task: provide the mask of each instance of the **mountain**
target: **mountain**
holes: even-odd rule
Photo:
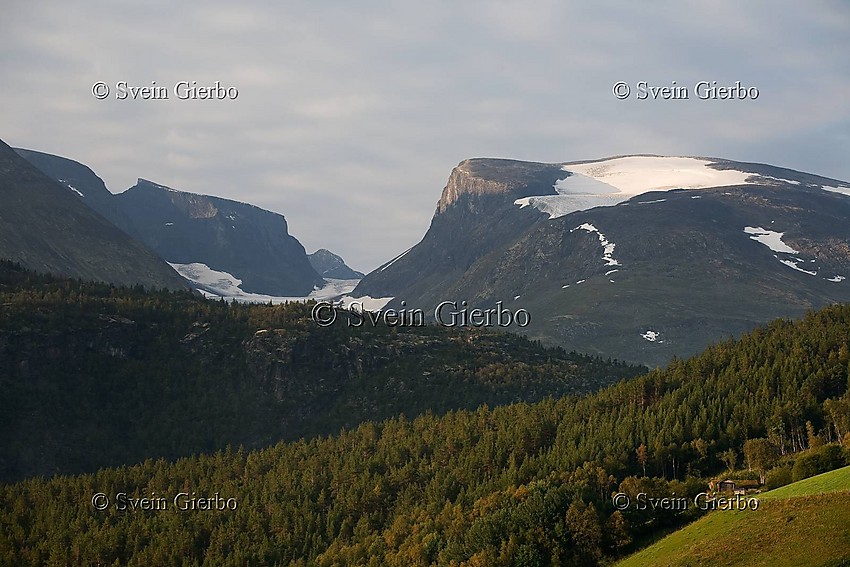
[[[289,234],[285,218],[281,215],[236,201],[178,191],[140,178],[136,185],[116,196],[119,207],[130,219],[130,224],[123,228],[149,246],[173,265],[201,264],[232,275],[241,280],[241,289],[246,292],[279,296],[306,296],[316,287],[321,287],[325,283],[311,265],[304,249],[298,240]]]
[[[37,151],[18,148],[14,148],[15,152],[25,159],[49,177],[64,186],[87,205],[115,224],[125,225],[129,220],[120,209],[114,196],[107,188],[103,180],[99,177],[88,167],[75,161],[62,157]],[[121,221],[116,223],[115,219]]]
[[[350,280],[351,279],[362,279],[364,274],[354,270],[347,266],[342,258],[325,249],[321,249],[307,256],[309,261],[318,274],[323,278]]]
[[[238,297],[267,296],[306,296],[325,283],[312,266],[301,243],[289,233],[284,216],[254,206],[230,200],[178,191],[141,178],[135,186],[120,194],[113,195],[98,176],[87,166],[66,158],[26,149],[16,149],[18,153],[50,177],[66,187],[79,199],[123,230],[151,248],[198,288],[209,294]]]
[[[0,140],[0,257],[18,262],[30,269],[83,279],[101,281],[125,285],[141,284],[148,287],[178,289],[185,288],[187,283],[152,251],[117,228],[105,218],[84,204],[74,187],[59,184],[44,174]]]
[[[808,310],[850,299],[850,183],[772,166],[710,158],[626,156],[595,161],[549,164],[489,159],[466,160],[453,169],[427,233],[419,244],[365,277],[351,295],[392,298],[387,307],[397,309],[401,302],[432,312],[441,301],[467,301],[470,307],[493,308],[498,301],[511,310],[525,309],[532,315],[529,326],[514,329],[546,343],[655,366],[693,353],[729,335],[736,336],[776,317],[799,317]]]

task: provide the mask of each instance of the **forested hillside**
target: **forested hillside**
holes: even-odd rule
[[[629,509],[621,513],[612,509],[611,492],[692,495],[706,487],[695,475],[719,472],[731,453],[738,460],[747,440],[760,439],[787,454],[845,436],[849,429],[848,367],[850,363],[850,306],[832,306],[796,322],[778,321],[739,339],[714,346],[698,356],[588,395],[488,409],[371,422],[334,436],[281,444],[259,451],[233,450],[171,462],[156,461],[80,476],[28,481],[0,488],[0,562],[11,564],[164,564],[401,565],[593,565],[621,554],[642,537],[688,519],[690,515],[660,515]],[[180,510],[180,492],[219,501],[234,498],[235,510]],[[129,511],[115,508],[119,493],[165,502],[165,508]],[[95,510],[91,500],[98,492],[110,499],[104,511]]]
[[[30,476],[90,472],[102,467],[139,462],[151,457],[173,458],[222,449],[230,444],[256,448],[304,436],[327,435],[369,420],[499,404],[591,391],[639,373],[642,369],[542,347],[517,336],[471,329],[360,327],[318,327],[310,318],[311,304],[243,305],[205,300],[188,292],[156,292],[50,278],[25,272],[8,263],[0,268],[0,480],[16,480]]]

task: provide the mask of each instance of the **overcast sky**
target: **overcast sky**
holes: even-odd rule
[[[175,188],[245,201],[286,215],[290,231],[311,252],[324,247],[342,255],[353,268],[368,272],[418,242],[424,234],[452,167],[467,157],[503,157],[556,163],[631,153],[713,156],[769,163],[850,181],[850,2],[657,2],[320,2],[154,2],[3,0],[0,34],[0,138],[12,145],[58,154],[88,164],[116,194],[143,177]],[[691,90],[690,100],[617,100],[611,90],[617,81],[665,86],[675,81]],[[180,80],[237,87],[237,100],[177,100],[171,88]],[[691,91],[698,80],[758,88],[758,100],[697,100]],[[166,86],[169,100],[116,100],[115,85],[120,80],[136,86]],[[92,96],[92,84],[103,80],[113,91],[105,101]]]

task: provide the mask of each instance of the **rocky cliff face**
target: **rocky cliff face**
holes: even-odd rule
[[[478,159],[464,160],[454,168],[450,175],[437,206],[437,214],[444,213],[453,205],[461,201],[462,196],[471,197],[491,196],[501,200],[512,200],[522,196],[532,187],[543,192],[541,194],[555,194],[552,184],[558,179],[567,175],[554,165],[496,159]],[[476,199],[468,199],[466,203],[473,203]]]
[[[395,295],[401,290],[410,290],[410,296],[421,297],[432,306],[447,298],[440,298],[446,283],[454,280],[474,263],[497,249],[510,244],[532,226],[546,218],[540,212],[529,208],[520,210],[512,202],[530,193],[554,194],[553,183],[567,175],[557,165],[497,159],[470,159],[462,162],[453,170],[443,191],[430,227],[422,241],[402,257],[392,263],[391,269],[379,268],[365,277],[353,292],[354,296],[365,295],[380,297]]]
[[[324,282],[311,265],[301,243],[289,234],[285,218],[281,215],[236,201],[178,191],[140,178],[135,186],[116,196],[120,207],[130,219],[124,230],[149,246],[168,261],[174,264],[202,263],[215,270],[229,273],[242,281],[241,289],[247,292],[278,296],[305,296]]]

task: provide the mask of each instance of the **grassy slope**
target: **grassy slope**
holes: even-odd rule
[[[816,494],[850,490],[850,466],[818,475],[793,483],[765,493],[759,496],[760,499],[768,499],[791,498]]]
[[[746,565],[796,566],[815,565],[850,565],[850,466],[807,479],[758,496],[761,505],[757,511],[715,511],[617,564],[621,567],[646,566]]]

